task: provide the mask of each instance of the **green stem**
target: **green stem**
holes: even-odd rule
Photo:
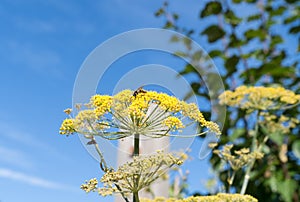
[[[134,192],[133,195],[133,202],[139,202],[140,201],[139,198],[138,192]]]
[[[255,160],[254,158],[250,163],[246,170],[246,171],[240,194],[245,194],[247,187],[249,182],[250,176],[251,171],[255,163],[256,158]],[[251,151],[252,152],[257,150],[257,139],[259,124],[259,110],[257,110],[257,113],[255,127],[254,133],[252,138],[252,142]]]
[[[133,156],[139,156],[139,134],[135,134],[134,137],[134,149]],[[139,202],[139,197],[137,187],[138,189],[139,178],[140,177],[136,178],[135,182],[135,186],[134,184],[136,191],[133,192],[133,202]]]
[[[133,155],[135,156],[139,156],[139,134],[135,134],[134,137],[134,151]]]
[[[234,180],[236,172],[234,169],[232,175],[228,181],[229,185],[229,192],[230,194],[230,190]]]

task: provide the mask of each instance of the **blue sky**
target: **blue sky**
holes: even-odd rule
[[[18,0],[0,0],[0,22],[1,26],[0,37],[0,86],[1,91],[0,108],[0,202],[9,202],[27,201],[34,202],[54,202],[70,201],[74,202],[89,201],[112,201],[111,198],[100,199],[96,194],[86,194],[78,188],[86,180],[100,175],[98,164],[88,153],[82,145],[78,137],[74,136],[68,138],[58,135],[58,131],[61,121],[66,117],[62,110],[72,105],[72,92],[77,73],[88,54],[101,43],[117,34],[134,29],[152,27],[162,28],[163,21],[154,17],[153,12],[160,7],[163,1],[132,0],[124,1],[120,0],[98,1],[94,0],[88,1],[56,0],[46,1],[30,0],[26,1]],[[153,62],[168,65],[172,64],[178,70],[184,62],[177,63],[169,56],[154,55],[150,57],[147,53],[143,53],[144,61],[139,60],[134,64],[129,63],[141,57],[139,55],[116,63],[115,68],[107,77],[106,85],[99,86],[99,93],[112,86],[118,80],[112,76],[118,71],[118,66],[127,65],[141,65]],[[190,171],[190,191],[203,189],[203,182],[208,172],[208,167],[204,160],[200,161],[195,158],[187,166]],[[197,23],[198,7],[196,1],[176,1],[172,2],[172,9],[183,11],[183,22],[190,24]],[[200,141],[196,140],[193,145],[195,151],[199,146]]]

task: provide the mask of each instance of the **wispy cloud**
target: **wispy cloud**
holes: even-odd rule
[[[77,189],[68,185],[66,185],[59,183],[50,181],[45,179],[19,172],[4,168],[0,168],[0,178],[5,178],[25,183],[29,185],[37,186],[39,187],[51,189],[60,189],[74,191]]]
[[[30,169],[34,167],[34,165],[33,163],[27,155],[23,152],[16,149],[12,149],[4,147],[0,145],[0,162],[5,163],[12,165],[16,165],[25,168],[30,168]]]

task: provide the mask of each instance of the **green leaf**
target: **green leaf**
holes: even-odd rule
[[[275,16],[284,15],[282,14],[286,11],[286,7],[284,6],[280,6],[276,9],[274,9],[269,12],[269,13],[271,16]]]
[[[274,35],[276,36],[272,36],[271,39],[270,47],[272,48],[276,45],[282,43],[283,41],[282,37],[279,35]]]
[[[299,159],[300,159],[300,140],[295,141],[292,145],[292,150],[295,156]]]
[[[190,65],[192,64],[187,64],[184,69],[183,71],[179,72],[179,74],[183,75],[191,73],[196,71],[194,67],[195,66]]]
[[[232,134],[229,136],[229,140],[233,142],[235,140],[240,137],[244,135],[246,131],[244,128],[237,128],[235,129],[234,129]]]
[[[242,0],[232,0],[232,2],[238,4],[242,2]]]
[[[208,27],[201,33],[203,35],[207,35],[208,39],[209,42],[211,43],[216,41],[224,36],[225,34],[224,30],[219,27],[219,26],[216,25],[212,25]]]
[[[270,139],[276,143],[277,145],[281,145],[283,143],[284,139],[284,135],[279,132],[273,132],[275,133],[270,133],[269,135]]]
[[[242,20],[241,18],[237,17],[233,11],[231,10],[227,10],[224,15],[225,19],[226,22],[234,26],[237,26]]]
[[[180,39],[178,36],[174,35],[173,35],[170,40],[172,42],[178,42]]]
[[[201,18],[203,18],[207,16],[213,15],[217,15],[217,14],[221,13],[222,9],[222,6],[220,2],[214,1],[212,2],[207,3],[205,7],[202,11],[200,15]]]
[[[247,3],[256,3],[258,1],[256,0],[246,0]]]
[[[297,187],[297,183],[293,180],[291,179],[287,179],[283,181],[279,184],[278,185],[278,189],[279,187],[278,191],[286,202],[291,202],[292,200],[293,195]]]
[[[262,15],[260,14],[256,14],[254,15],[250,15],[247,19],[248,22],[256,20],[261,19]]]
[[[158,17],[164,14],[165,12],[166,11],[162,8],[161,8],[155,12],[155,16]]]
[[[245,42],[247,41],[243,41],[237,38],[235,34],[231,34],[230,39],[228,46],[229,47],[234,48],[239,47],[247,43]]]
[[[266,33],[262,30],[261,29],[255,30],[251,29],[247,31],[244,34],[247,39],[250,40],[254,38],[259,38],[262,42],[266,37]]]
[[[212,58],[219,57],[223,55],[223,52],[219,50],[213,50],[209,52],[209,56]]]
[[[236,55],[231,56],[229,59],[226,60],[225,65],[225,66],[227,70],[227,75],[231,75],[234,72],[236,72],[236,67],[240,59],[241,58]]]
[[[284,20],[284,24],[288,24],[293,22],[297,20],[299,17],[300,16],[295,15],[294,16],[290,16],[288,17]]]
[[[292,27],[291,27],[289,31],[289,33],[294,34],[298,33],[299,31],[300,33],[300,25]]]

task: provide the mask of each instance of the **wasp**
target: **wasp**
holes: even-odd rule
[[[143,89],[143,86],[140,87],[136,90],[134,91],[133,96],[136,98],[137,95],[141,93],[147,93],[147,91]]]

